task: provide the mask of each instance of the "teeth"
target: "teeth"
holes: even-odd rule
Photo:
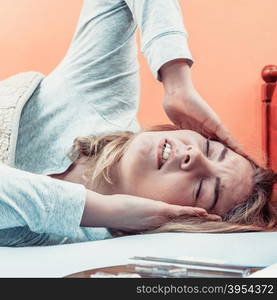
[[[167,160],[169,157],[171,150],[171,145],[170,145],[167,143],[166,143],[163,150],[162,156],[163,160]]]
[[[163,153],[163,159],[166,160],[168,159],[169,155],[168,153]]]
[[[171,149],[171,145],[167,143],[165,143],[164,146],[164,148],[168,148]]]

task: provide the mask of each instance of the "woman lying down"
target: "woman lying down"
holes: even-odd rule
[[[142,214],[134,228],[126,228],[127,232],[149,223],[154,226],[156,220],[159,227],[147,232],[231,232],[260,231],[273,229],[276,224],[276,215],[269,202],[272,195],[272,188],[277,176],[270,170],[259,167],[254,162],[243,157],[219,142],[207,139],[193,130],[176,130],[176,126],[170,125],[160,125],[138,133],[125,132],[95,137],[77,138],[74,143],[74,149],[71,153],[72,157],[78,157],[70,170],[56,177],[61,179],[82,183],[90,189],[106,195],[125,194],[148,198],[175,205],[204,208],[206,211],[197,210],[187,211],[193,217],[183,216],[170,216],[171,220],[157,220],[149,219]],[[140,205],[140,201],[136,202],[134,197],[134,203],[126,203],[128,212],[125,214],[119,213],[118,226],[124,229],[124,221],[120,216],[130,217],[136,214],[136,205]],[[108,211],[112,202],[107,201]],[[210,214],[205,217],[205,212]],[[147,201],[143,205],[147,206]]]
[[[272,171],[259,167],[238,149],[216,115],[194,88],[190,76],[190,68],[193,62],[187,43],[187,38],[178,1],[169,0],[160,5],[160,1],[128,0],[85,0],[73,40],[65,58],[47,77],[37,72],[20,73],[0,83],[0,209],[0,246],[52,245],[106,239],[125,234],[164,232],[235,232],[276,230],[276,213],[270,204],[273,186],[277,177]],[[136,119],[139,97],[139,79],[135,33],[138,26],[142,35],[141,46],[154,77],[163,84],[165,93],[163,104],[165,111],[173,124],[156,126],[141,130]]]

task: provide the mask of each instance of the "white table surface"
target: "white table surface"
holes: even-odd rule
[[[216,234],[174,233],[165,233],[142,235],[128,236],[107,240],[73,244],[53,246],[47,246],[16,248],[0,247],[0,277],[62,277],[74,273],[95,268],[125,264],[130,262],[129,258],[136,256],[152,256],[174,258],[192,258],[202,260],[213,260],[230,264],[247,265],[255,267],[265,267],[277,263],[277,232],[271,233],[250,233]]]

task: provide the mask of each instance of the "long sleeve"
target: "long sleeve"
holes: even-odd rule
[[[0,229],[4,229],[28,226],[32,232],[55,234],[61,236],[65,236],[73,238],[79,234],[80,230],[80,223],[85,203],[86,191],[84,186],[53,179],[46,176],[33,174],[19,170],[0,164]]]
[[[178,0],[125,0],[132,13],[134,19],[139,26],[141,38],[141,50],[148,62],[150,68],[154,77],[161,81],[158,71],[165,63],[172,60],[181,58],[186,59],[189,65],[192,66],[193,60],[188,44],[188,35],[183,22],[183,17]]]

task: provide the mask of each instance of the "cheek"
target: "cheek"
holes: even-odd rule
[[[121,166],[121,181],[122,181],[127,193],[135,194],[142,197],[148,197],[149,193],[155,184],[152,183],[155,182],[158,170],[152,169],[147,158],[147,148],[137,147],[132,145],[124,155],[122,159]],[[147,186],[150,185],[150,187]]]
[[[185,206],[191,206],[193,205],[192,196],[191,198],[192,191],[191,186],[184,180],[184,176],[180,176],[180,174],[177,176],[173,175],[167,176],[164,178],[157,179],[156,184],[154,184],[158,190],[157,196],[161,199],[157,199],[159,200],[170,204]],[[153,185],[152,188],[153,190]]]
[[[146,143],[144,147],[144,145],[143,145],[137,141],[138,142],[134,142],[128,149],[124,156],[123,156],[125,167],[133,169],[133,171],[138,170],[140,170],[139,166],[143,163],[144,164],[146,160],[147,150],[149,153],[149,148]]]
[[[130,148],[130,153],[136,156],[136,157],[141,156],[146,156],[151,150],[153,146],[154,142],[152,138],[147,136],[144,136],[139,139],[133,141],[133,143]]]
[[[125,176],[125,180],[128,180],[128,193],[141,197],[148,198],[153,200],[165,202],[170,204],[179,205],[188,205],[185,200],[184,193],[184,188],[178,185],[176,182],[174,183],[166,181],[162,176],[154,176],[154,174],[147,173],[145,176],[137,176],[137,174],[131,174],[131,176]]]
[[[183,205],[192,205],[192,188],[193,188],[191,180],[189,174],[187,174],[182,171],[177,171],[179,172],[168,174],[164,184],[169,188],[167,189],[171,192],[172,200],[172,204]]]

